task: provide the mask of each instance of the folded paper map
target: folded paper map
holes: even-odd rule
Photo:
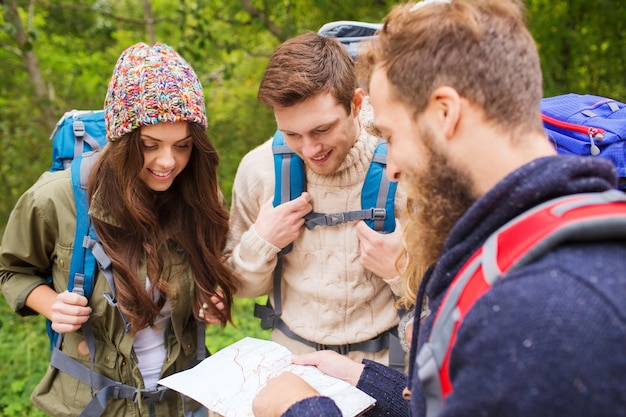
[[[360,415],[374,405],[375,399],[344,381],[324,374],[315,367],[291,364],[291,352],[275,342],[246,337],[207,358],[193,368],[162,379],[158,383],[194,399],[208,408],[226,417],[253,417],[252,402],[258,392],[268,380],[286,371],[292,372],[300,376],[322,395],[333,399],[345,417],[352,417]]]

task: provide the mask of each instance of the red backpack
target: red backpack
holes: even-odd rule
[[[615,189],[601,193],[575,194],[548,201],[518,216],[493,233],[462,267],[450,285],[438,310],[429,339],[421,348],[417,357],[419,376],[426,404],[426,417],[435,416],[442,410],[445,398],[454,391],[449,375],[449,361],[459,328],[474,303],[508,272],[532,262],[565,241],[590,241],[606,239],[626,238],[626,194]]]

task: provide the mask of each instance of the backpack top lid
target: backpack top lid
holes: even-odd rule
[[[52,141],[52,163],[49,171],[56,171],[68,168],[72,160],[85,152],[93,150],[99,150],[107,144],[105,129],[104,110],[72,110],[65,113],[57,123],[50,137],[50,141]]]
[[[358,47],[360,42],[364,40],[371,39],[376,37],[375,32],[382,27],[382,23],[372,23],[353,21],[335,21],[324,24],[318,31],[320,35],[325,36],[336,37],[347,49],[353,59],[356,59],[358,55]]]

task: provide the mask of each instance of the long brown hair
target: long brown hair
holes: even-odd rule
[[[142,285],[138,276],[140,264],[145,261],[152,274],[150,288],[156,287],[163,296],[169,294],[170,288],[164,279],[170,271],[164,271],[164,263],[158,252],[164,242],[166,251],[182,253],[183,261],[191,270],[195,285],[195,295],[192,307],[193,315],[199,320],[198,313],[204,303],[208,304],[207,314],[219,316],[222,326],[230,321],[233,296],[239,282],[223,262],[222,251],[228,230],[228,216],[217,181],[218,155],[203,128],[195,123],[189,123],[189,131],[193,140],[193,147],[188,164],[166,192],[154,192],[138,177],[144,161],[139,128],[125,135],[119,140],[108,144],[92,171],[89,184],[89,202],[96,196],[108,216],[112,218],[111,222],[94,218],[94,226],[104,248],[111,260],[118,301],[131,323],[131,332],[153,325],[163,304],[164,296],[157,304]],[[210,296],[217,296],[225,306],[224,311],[216,310],[210,300]]]

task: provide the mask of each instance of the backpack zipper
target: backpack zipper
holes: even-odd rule
[[[599,147],[596,145],[595,140],[601,142],[604,138],[605,130],[600,128],[586,126],[562,121],[549,116],[542,113],[541,117],[544,122],[563,129],[585,134],[590,138],[590,154],[594,156],[599,155],[600,151]]]

